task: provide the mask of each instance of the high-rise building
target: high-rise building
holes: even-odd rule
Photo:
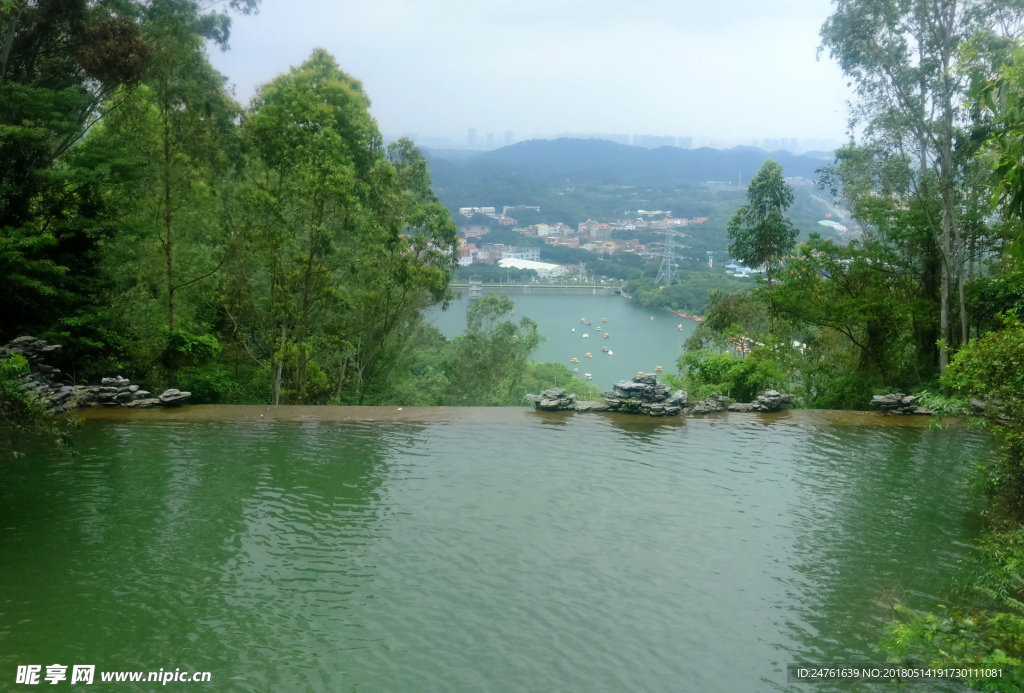
[[[476,147],[476,131],[473,127],[467,130],[467,144],[468,148],[472,149]]]
[[[665,146],[676,146],[676,138],[672,136],[637,135],[633,135],[632,141],[633,145],[653,149]]]
[[[504,136],[504,142],[505,146],[511,146],[514,142],[514,132],[511,130],[506,130]]]

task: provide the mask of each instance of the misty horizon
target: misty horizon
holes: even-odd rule
[[[653,0],[641,4],[561,2],[492,2],[483,7],[463,0],[425,7],[403,0],[387,0],[371,5],[341,5],[315,0],[303,4],[304,13],[279,0],[263,0],[258,15],[234,17],[229,51],[210,50],[211,63],[227,77],[239,102],[248,103],[258,87],[304,61],[317,46],[331,52],[343,70],[361,82],[373,104],[371,110],[386,138],[410,136],[422,146],[440,148],[495,149],[521,140],[608,135],[690,137],[692,147],[763,146],[765,140],[797,140],[793,152],[832,148],[846,139],[848,88],[838,66],[825,55],[818,59],[819,29],[832,10],[829,0],[795,0],[767,5],[749,2],[710,5]]]

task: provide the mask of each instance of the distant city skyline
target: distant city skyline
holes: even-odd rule
[[[783,151],[798,153],[809,151],[830,151],[841,145],[846,140],[841,138],[752,137],[712,138],[688,135],[660,135],[613,133],[537,133],[528,137],[516,138],[513,131],[505,131],[503,139],[499,139],[499,133],[485,133],[482,141],[476,128],[469,128],[461,142],[453,137],[406,132],[395,134],[383,133],[386,140],[391,141],[403,136],[412,139],[417,145],[429,148],[485,151],[508,146],[517,142],[534,139],[555,139],[565,137],[584,139],[601,139],[626,145],[653,148],[661,146],[670,146],[686,149],[704,148],[726,149],[738,146],[749,146],[763,149],[768,152]]]
[[[838,66],[825,55],[818,61],[819,29],[834,7],[829,0],[734,1],[726,4],[676,0],[502,0],[417,3],[407,0],[346,3],[306,0],[300,7],[283,0],[262,0],[258,16],[234,16],[228,52],[211,49],[211,60],[235,88],[236,98],[246,105],[260,85],[306,60],[316,46],[330,51],[344,71],[361,81],[383,134],[412,132],[465,146],[468,129],[476,130],[476,147],[484,147],[491,133],[494,147],[551,133],[627,133],[631,135],[693,137],[692,146],[743,144],[778,138],[843,140],[847,122],[845,101],[851,94]]]

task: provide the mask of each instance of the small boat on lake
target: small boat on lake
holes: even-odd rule
[[[607,318],[602,318],[602,322],[604,323],[607,323]]]
[[[573,371],[574,373],[578,373],[579,372],[579,368],[574,368]]]
[[[663,369],[662,368],[659,364],[654,370],[654,372],[659,373],[661,373]]]
[[[610,337],[610,333],[604,333],[603,337],[606,339]]]
[[[596,329],[597,331],[601,331],[602,329],[599,325]]]
[[[609,356],[613,355],[613,351],[609,350],[608,353]]]
[[[581,336],[584,338],[589,338],[589,334],[587,333],[585,333]]]
[[[602,352],[607,352],[610,350],[606,347],[602,347]]]
[[[571,360],[571,363],[579,363],[578,359],[575,357],[574,356]]]
[[[581,318],[581,322],[582,324],[586,324],[586,320],[585,318]]]
[[[571,331],[574,332],[575,332],[575,328],[573,327]]]
[[[588,353],[585,354],[586,359],[587,358],[592,358],[592,354],[588,352]]]
[[[591,380],[592,378],[592,374],[588,373],[585,373],[584,376],[585,380]]]

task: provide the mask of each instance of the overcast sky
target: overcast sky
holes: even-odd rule
[[[327,49],[347,73],[361,80],[372,101],[372,112],[385,136],[406,133],[449,136],[465,143],[467,128],[476,128],[478,141],[491,131],[502,141],[506,130],[514,131],[516,140],[562,132],[598,132],[690,136],[698,140],[785,137],[842,139],[845,129],[846,80],[826,54],[817,61],[818,31],[832,8],[827,0],[295,0],[262,0],[259,15],[234,18],[229,52],[211,51],[212,62],[235,84],[237,98],[246,104],[258,85],[302,62],[315,46]]]

